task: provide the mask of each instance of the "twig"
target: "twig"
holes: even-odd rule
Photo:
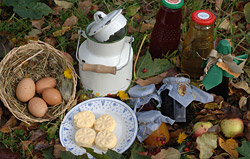
[[[141,49],[147,36],[147,34],[144,34],[144,36],[142,40],[141,44],[138,51],[134,65],[134,79],[136,80],[137,79],[136,70],[136,66],[141,50]]]

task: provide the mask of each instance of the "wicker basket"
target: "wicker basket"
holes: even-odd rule
[[[15,117],[24,122],[29,123],[49,121],[54,119],[65,112],[70,106],[74,100],[76,91],[77,77],[74,68],[70,62],[66,58],[64,54],[50,45],[46,43],[39,41],[30,41],[28,44],[12,49],[4,58],[0,63],[0,97],[5,106],[6,106]],[[62,80],[66,80],[71,85],[69,94],[67,101],[63,99],[62,103],[55,106],[48,106],[48,111],[43,118],[39,118],[35,117],[29,113],[27,106],[28,102],[24,103],[18,100],[15,93],[17,85],[23,78],[27,77],[32,78],[35,82],[40,79],[48,76],[56,78],[57,82],[57,89],[61,87],[63,82]],[[69,68],[72,72],[72,79],[68,79],[64,77],[64,69]],[[63,94],[62,90],[61,92],[62,96]]]

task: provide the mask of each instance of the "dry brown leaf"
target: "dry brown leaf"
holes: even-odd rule
[[[51,37],[45,37],[44,39],[44,43],[45,42],[53,46],[54,47],[55,47],[57,42],[55,38]]]
[[[28,147],[32,142],[33,141],[25,140],[27,141],[22,141],[21,143],[23,147],[23,148],[25,151],[29,148]]]
[[[225,141],[220,137],[219,140],[219,144],[222,149],[223,149],[233,157],[236,158],[238,158],[238,154],[239,155],[236,149],[234,148],[239,147],[238,143],[233,139],[232,138],[228,139]]]
[[[38,20],[31,20],[32,24],[32,26],[33,26],[38,29],[41,30],[42,26],[44,23],[44,16],[42,19]]]
[[[74,4],[66,1],[56,0],[54,0],[55,4],[57,4],[57,5],[66,9],[68,9],[72,7],[73,5]]]
[[[214,149],[218,148],[217,147],[217,139],[218,141],[217,137],[219,137],[213,133],[205,133],[200,136],[198,136],[196,140],[197,144],[197,148],[200,152],[199,156],[200,158],[201,159],[209,159],[213,154]]]
[[[65,33],[66,32],[72,29],[70,28],[72,27],[62,27],[62,29],[60,30],[56,30],[58,31],[53,32],[53,36],[56,37],[64,35]]]
[[[140,78],[136,81],[136,83],[142,86],[146,86],[150,84],[159,84],[166,76],[167,78],[167,75],[169,71],[166,71],[156,76],[152,77],[149,78],[144,80]]]
[[[84,15],[88,14],[90,10],[90,5],[91,7],[92,3],[90,0],[85,0],[87,1],[79,2],[79,5],[78,10],[82,11]]]
[[[179,151],[171,147],[170,146],[167,150],[165,149],[161,149],[161,152],[160,152],[155,155],[151,156],[151,159],[180,159],[181,155]]]
[[[247,103],[247,97],[243,96],[242,96],[239,101],[239,106],[242,110],[242,107],[246,105]]]
[[[221,7],[223,0],[216,0],[215,5],[216,12],[217,11],[221,9]]]
[[[79,36],[79,34],[78,33],[74,33],[73,35],[72,33],[70,40],[77,40]]]
[[[230,21],[228,19],[224,19],[219,26],[219,28],[227,30],[230,29]]]
[[[60,153],[63,151],[66,151],[65,147],[64,147],[60,144],[57,144],[55,145],[54,146],[53,156],[54,154],[55,158],[59,158],[60,157]]]
[[[133,26],[129,25],[128,26],[128,31],[129,33],[140,32],[144,32],[150,30],[154,27],[154,25],[149,23],[143,23],[142,25],[135,28]]]
[[[59,15],[61,10],[63,9],[63,7],[57,6],[56,6],[52,9],[53,11],[52,15]]]
[[[78,18],[76,16],[72,15],[72,16],[66,19],[63,25],[63,27],[68,27],[73,26],[77,24]]]
[[[250,89],[247,82],[245,81],[241,81],[236,83],[230,82],[232,85],[234,87],[238,89],[242,89],[245,90],[249,95],[250,93]]]
[[[0,130],[1,132],[6,133],[10,133],[10,128],[14,127],[17,123],[17,119],[12,115],[10,119],[5,123],[6,124],[2,126]]]

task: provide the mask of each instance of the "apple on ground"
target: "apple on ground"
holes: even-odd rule
[[[208,131],[209,128],[213,126],[213,124],[212,123],[208,121],[209,122],[199,122],[195,123],[195,125],[193,127],[194,137],[197,137]]]
[[[239,134],[243,133],[244,128],[244,124],[242,120],[239,118],[233,118],[229,119],[223,119],[220,124],[221,130],[226,137],[230,138],[234,136],[241,135]]]

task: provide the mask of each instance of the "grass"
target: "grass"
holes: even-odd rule
[[[235,54],[242,54],[249,53],[250,38],[249,33],[244,29],[247,23],[243,21],[243,24],[237,24],[237,28],[233,23],[233,16],[236,14],[243,14],[243,12],[237,11],[235,9],[241,0],[229,0],[227,1],[223,0],[222,8],[218,11],[214,29],[214,39],[221,38],[231,39],[233,45],[232,49]],[[92,20],[82,12],[77,9],[79,0],[67,0],[75,5],[69,10],[60,12],[60,15],[50,15],[45,18],[43,28],[50,27],[50,29],[44,31],[40,37],[42,41],[46,37],[53,37],[52,33],[63,28],[61,27],[57,28],[56,29],[52,20],[58,17],[58,21],[62,25],[67,18],[74,15],[78,18],[78,23],[70,31],[63,35],[58,37],[54,37],[58,43],[55,48],[64,51],[75,50],[77,45],[77,40],[70,40],[70,35],[77,33],[79,28],[85,29],[86,27]],[[136,14],[144,20],[139,22],[135,21],[133,16],[125,15],[128,21],[128,25],[135,26],[133,27],[141,26],[143,22],[152,22],[160,6],[160,0],[142,0],[128,1],[126,0],[121,2],[116,0],[93,0],[92,3],[97,5],[102,12],[108,13],[115,9],[123,9],[124,13],[127,13],[129,8],[137,5],[141,6],[143,2],[150,10],[145,14],[141,8]],[[29,19],[24,19],[13,13],[9,14],[11,7],[2,6],[0,3],[2,18],[0,22],[0,32],[5,31],[9,36],[8,38],[17,46],[23,44],[26,35],[34,28]],[[14,130],[9,134],[0,133],[0,141],[1,139],[0,147],[8,147],[16,152],[20,152],[24,158],[34,147],[31,143],[27,152],[25,152],[19,143],[28,139],[31,134],[23,135],[21,131]],[[182,28],[182,34],[184,35],[188,32],[191,13],[196,10],[201,9],[215,10],[215,4],[210,2],[210,0],[200,1],[202,0],[185,0],[185,3],[183,7],[184,18]],[[139,52],[145,52],[150,41],[150,34],[152,30],[149,30],[145,32],[135,32],[131,34],[134,36],[133,48],[135,55]],[[44,123],[40,124],[41,128],[46,131],[55,124],[59,124],[57,122],[48,124]],[[229,19],[229,29],[225,30],[219,27],[225,19]],[[140,46],[146,36],[145,42],[141,48]],[[94,10],[89,13],[94,14]],[[83,43],[84,38],[80,39]],[[58,136],[53,137],[58,139]],[[177,52],[175,56],[178,56]],[[249,67],[249,62],[247,64]]]

